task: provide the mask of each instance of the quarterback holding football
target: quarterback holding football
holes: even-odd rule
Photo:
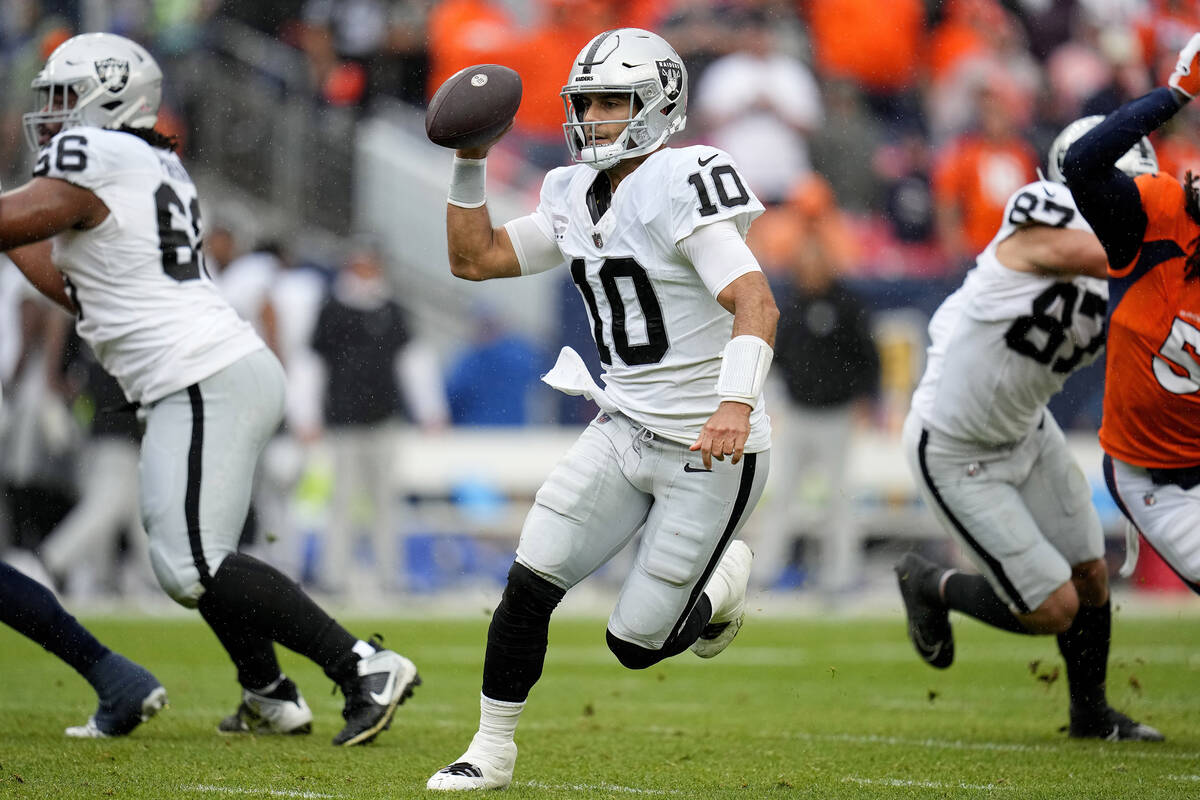
[[[501,600],[491,621],[484,665],[479,728],[465,754],[429,778],[428,788],[440,790],[502,788],[510,784],[516,759],[515,729],[529,693],[543,670],[550,616],[565,592],[607,562],[640,532],[638,551],[607,624],[607,646],[625,668],[642,669],[689,649],[702,657],[714,657],[729,644],[742,624],[752,553],[736,536],[758,500],[768,473],[770,433],[762,398],[778,313],[766,280],[743,238],[762,207],[727,154],[709,146],[669,148],[666,141],[685,126],[688,80],[682,59],[664,39],[645,30],[626,28],[601,32],[586,45],[572,64],[563,91],[566,137],[574,163],[546,174],[537,210],[494,229],[486,204],[484,180],[489,144],[457,149],[447,199],[448,254],[453,275],[470,280],[516,277],[566,267],[587,309],[606,384],[600,388],[573,349],[564,348],[545,382],[565,392],[590,397],[601,410],[544,482],[527,517]]]

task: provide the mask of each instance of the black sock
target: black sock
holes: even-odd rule
[[[110,651],[61,606],[52,593],[43,586],[7,564],[0,562],[0,620],[37,643],[72,667],[83,676]]]
[[[524,702],[533,686],[541,676],[548,643],[548,626],[553,611],[566,592],[520,564],[514,562],[500,603],[494,612],[488,635],[484,666],[482,692],[486,697],[503,702]]]
[[[312,660],[323,668],[327,676],[339,684],[353,676],[359,656],[351,650],[358,640],[321,609],[296,583],[271,566],[245,554],[237,553],[225,558],[207,586],[202,599],[224,619],[249,628],[260,637],[280,644]]]
[[[1107,707],[1106,690],[1106,676],[1111,638],[1111,600],[1101,607],[1091,607],[1081,605],[1071,627],[1065,632],[1057,636],[1058,646],[1066,664],[1071,708],[1073,712],[1087,713],[1100,711]]]
[[[986,579],[981,575],[955,572],[946,579],[944,591],[944,602],[951,609],[958,611],[999,629],[1020,634],[1031,634],[1009,608],[997,595]]]
[[[235,605],[221,602],[217,594],[207,590],[199,599],[198,610],[226,651],[236,668],[238,683],[243,687],[254,690],[262,689],[277,680],[281,674],[272,640],[246,624],[243,610]]]

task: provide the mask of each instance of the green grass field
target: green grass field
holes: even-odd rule
[[[711,662],[686,654],[645,672],[625,671],[603,644],[604,620],[557,619],[552,627],[550,657],[518,731],[519,756],[512,798],[650,797],[747,798],[1192,798],[1200,796],[1200,625],[1197,615],[1117,618],[1108,692],[1114,704],[1165,731],[1166,744],[1110,744],[1066,739],[1066,681],[1053,639],[1009,636],[957,618],[958,664],[940,673],[916,660],[898,614],[884,619],[791,620],[751,617],[733,648]],[[328,741],[340,727],[341,698],[317,668],[287,652],[283,667],[300,685],[316,715],[314,735],[306,737],[222,737],[214,726],[238,701],[231,667],[199,619],[84,619],[103,641],[150,667],[170,690],[171,707],[123,740],[65,740],[62,728],[83,722],[95,703],[89,686],[63,664],[5,627],[0,635],[0,797],[41,798],[429,798],[423,783],[432,772],[460,754],[475,730],[486,616],[468,620],[349,620],[352,631],[377,632],[419,664],[425,683],[375,744],[336,750]]]

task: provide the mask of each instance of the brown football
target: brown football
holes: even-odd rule
[[[520,104],[522,93],[522,84],[519,74],[510,68],[495,64],[482,64],[468,67],[452,75],[437,90],[428,105],[425,117],[425,125],[428,138],[436,144],[453,149],[479,146],[492,140],[502,132],[514,117]]]

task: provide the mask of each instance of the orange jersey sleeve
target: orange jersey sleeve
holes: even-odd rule
[[[1136,181],[1148,222],[1142,245],[1132,262],[1109,271],[1109,313],[1105,397],[1100,439],[1103,449],[1116,459],[1147,468],[1179,468],[1200,465],[1200,276],[1186,277],[1186,257],[1200,242],[1200,225],[1185,212],[1185,191],[1178,181],[1165,173],[1139,176]]]

